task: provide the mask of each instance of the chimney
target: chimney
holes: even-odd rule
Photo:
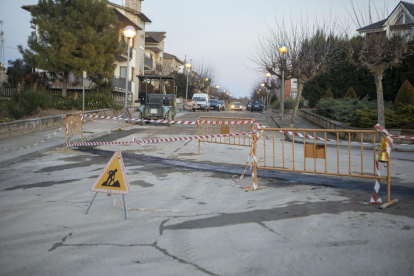
[[[126,7],[132,9],[138,12],[141,12],[141,1],[143,0],[126,0],[125,8]]]

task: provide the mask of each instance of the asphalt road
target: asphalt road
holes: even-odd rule
[[[412,179],[413,154],[408,152],[393,152],[392,197],[399,197],[399,202],[382,211],[373,205],[348,203],[368,201],[375,181],[352,178],[324,177],[306,174],[259,171],[258,176],[259,185],[267,188],[250,193],[232,186],[232,177],[243,172],[249,148],[215,143],[202,143],[200,156],[196,140],[142,145],[117,145],[72,149],[65,153],[60,147],[0,168],[2,178],[0,182],[0,275],[275,275],[347,275],[368,273],[376,275],[414,275],[414,186]],[[98,194],[88,214],[85,213],[94,195],[89,189],[116,149],[122,152],[131,192],[126,196],[130,217],[127,221],[118,198],[110,197],[103,193]],[[124,131],[107,132],[93,141],[129,141],[134,137],[138,139],[149,139],[196,135],[197,127],[190,125],[175,125],[169,126],[148,124],[127,126]],[[237,117],[252,117],[260,124],[276,127],[269,114],[242,112],[218,112],[182,114],[178,119],[194,121],[200,116]],[[251,186],[250,171],[246,172],[246,177],[236,184],[242,186]],[[381,187],[380,196],[385,199],[385,187]],[[266,148],[271,137],[266,136]],[[276,143],[280,144],[280,137],[276,135]],[[258,154],[259,161],[264,159]]]

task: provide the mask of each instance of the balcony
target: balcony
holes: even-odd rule
[[[116,60],[121,61],[127,61],[128,49],[129,48],[125,47],[124,52],[120,55],[118,55],[116,56]],[[133,56],[133,49],[131,46],[129,49],[129,59],[131,60]]]
[[[144,68],[147,70],[153,70],[153,59],[152,59],[149,57],[145,56],[144,63]]]
[[[113,86],[115,91],[124,92],[125,92],[126,82],[126,80],[118,77],[116,75],[111,81],[112,86]],[[128,90],[131,91],[131,81],[129,81],[128,84]]]

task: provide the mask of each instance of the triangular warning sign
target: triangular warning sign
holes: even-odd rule
[[[129,194],[129,185],[126,174],[121,153],[120,151],[116,151],[99,176],[92,186],[90,191],[125,195]]]

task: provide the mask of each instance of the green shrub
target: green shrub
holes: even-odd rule
[[[285,100],[284,103],[284,110],[293,109],[295,105],[295,100],[293,99],[291,100]],[[280,108],[280,104],[279,100],[274,100],[276,101],[271,102],[271,108],[277,110]],[[304,98],[300,99],[299,106],[298,108],[302,108],[304,104]]]
[[[347,91],[345,95],[345,98],[351,98],[353,99],[358,98],[356,92],[352,86],[347,90]]]
[[[334,96],[331,90],[328,88],[326,91],[325,96],[324,94],[323,98],[334,98]]]
[[[386,126],[388,128],[399,128],[412,122],[414,122],[414,105],[406,105],[397,111],[385,110],[385,114]],[[351,121],[351,126],[363,128],[371,128],[377,123],[378,119],[378,115],[377,110],[369,109],[359,110],[355,112],[352,116]]]
[[[398,92],[394,101],[394,109],[397,110],[404,107],[404,105],[414,105],[414,88],[408,80],[405,80],[405,81],[402,85],[398,91]]]
[[[24,106],[18,103],[16,103],[13,101],[9,101],[7,104],[7,110],[10,116],[15,119],[18,120],[27,115],[29,115],[29,114]]]
[[[44,89],[40,89],[36,91],[28,90],[23,90],[19,93],[14,93],[11,99],[7,104],[7,110],[10,116],[11,116],[15,119],[20,119],[25,116],[29,116],[36,113],[41,109],[46,109],[51,107],[52,105],[51,95]]]
[[[328,117],[341,122],[350,122],[352,114],[353,114],[358,110],[373,109],[377,109],[377,101],[368,101],[368,97],[361,99],[363,100],[348,98],[340,99],[324,98],[319,101],[316,107],[316,113],[326,117]],[[386,109],[392,109],[392,102],[388,102],[384,104]]]
[[[270,103],[274,103],[272,102],[277,101],[277,99],[276,95],[273,95],[270,100]]]
[[[116,106],[112,98],[111,94],[105,93],[104,94],[100,93],[101,94],[95,93],[90,93],[92,94],[88,94],[85,98],[85,109],[87,110],[102,109],[111,108],[115,108]]]

